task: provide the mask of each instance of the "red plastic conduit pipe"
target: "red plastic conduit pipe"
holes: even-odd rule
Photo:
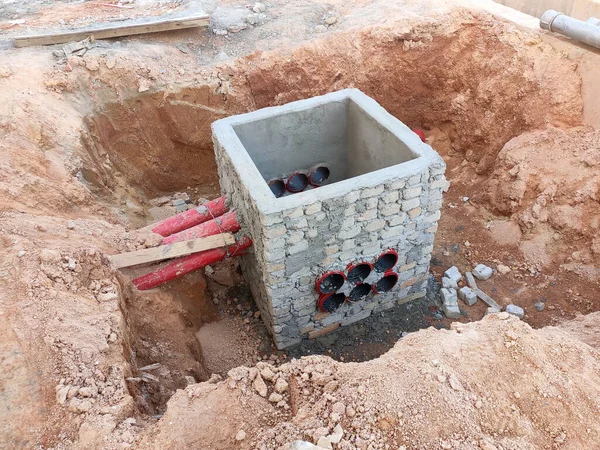
[[[423,131],[423,130],[416,128],[411,130],[418,135],[422,142],[426,143],[426,137]]]
[[[220,197],[197,207],[168,218],[161,221],[154,225],[152,231],[164,237],[174,234],[194,226],[208,221],[216,217],[221,216],[230,209],[225,205],[226,201],[226,197]]]
[[[244,236],[239,239],[237,243],[226,248],[215,249],[197,253],[174,260],[166,266],[160,269],[137,278],[133,280],[133,284],[140,290],[147,290],[177,278],[231,256],[239,256],[244,250],[252,245],[252,240],[248,237]]]
[[[164,238],[162,244],[165,245],[177,242],[215,235],[220,233],[229,232],[234,233],[240,230],[240,225],[236,218],[236,212],[232,211],[214,219],[200,224]]]

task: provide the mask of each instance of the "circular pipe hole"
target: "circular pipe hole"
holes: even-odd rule
[[[322,277],[318,279],[315,286],[317,291],[322,294],[329,294],[333,293],[343,286],[346,278],[343,272],[335,271],[337,272],[331,272],[325,273]]]
[[[313,186],[317,187],[322,185],[326,182],[330,175],[330,171],[327,167],[323,166],[318,166],[311,170],[308,179],[309,183]]]
[[[349,294],[348,299],[351,302],[356,302],[364,299],[368,296],[372,289],[371,285],[367,283],[360,283],[355,286]]]
[[[286,187],[285,183],[280,179],[276,179],[269,181],[268,185],[275,197],[278,198],[280,197],[285,193]]]
[[[380,272],[385,272],[390,269],[394,267],[398,260],[398,253],[394,250],[390,249],[385,252],[378,257],[374,265],[375,271]]]
[[[349,265],[347,278],[348,282],[354,284],[359,283],[363,281],[368,277],[372,270],[372,265],[369,263],[363,262],[355,265]]]
[[[381,293],[390,291],[397,283],[398,279],[398,274],[391,272],[384,274],[384,277],[377,281],[373,287],[373,291],[376,293]]]
[[[336,310],[344,303],[346,299],[344,294],[340,293],[336,293],[332,294],[328,294],[322,295],[319,299],[318,303],[318,307],[321,311],[326,312],[332,312]]]
[[[296,172],[289,177],[286,184],[286,187],[289,192],[296,193],[303,191],[308,185],[308,178],[304,173]]]

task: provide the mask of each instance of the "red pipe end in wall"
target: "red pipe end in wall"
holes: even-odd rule
[[[398,254],[396,250],[392,249],[388,249],[378,257],[374,265],[375,272],[386,272],[394,267],[398,261]]]
[[[374,293],[382,293],[390,291],[397,284],[398,280],[398,276],[395,272],[391,271],[387,271],[381,279],[374,284],[372,288]]]
[[[364,300],[368,297],[372,290],[372,286],[367,283],[359,283],[350,292],[348,297],[348,301],[353,302]]]
[[[326,182],[330,175],[330,170],[325,166],[317,166],[312,169],[309,173],[308,178],[310,185],[317,187],[322,186]]]
[[[287,180],[286,184],[286,188],[289,192],[293,193],[297,193],[303,191],[307,187],[309,183],[308,178],[305,174],[300,172],[296,172],[290,176]]]
[[[338,290],[338,289],[342,287],[346,279],[346,275],[340,271],[331,271],[326,273],[316,280],[315,287],[317,291],[321,294],[331,294]]]
[[[317,306],[320,311],[327,312],[331,313],[338,309],[345,302],[346,298],[344,294],[340,293],[333,293],[331,294],[324,294],[320,296],[318,301]]]
[[[270,181],[269,180],[268,185],[273,194],[274,194],[276,198],[283,196],[286,190],[286,186],[283,180],[281,179],[274,179]]]
[[[347,266],[347,273],[348,271],[347,280],[348,282],[353,284],[360,283],[368,277],[371,272],[373,268],[373,264],[366,262],[362,262],[358,263],[352,263]]]

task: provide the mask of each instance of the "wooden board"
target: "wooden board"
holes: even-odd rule
[[[121,268],[178,257],[194,253],[213,249],[234,244],[235,240],[234,236],[230,233],[224,233],[218,235],[184,241],[162,246],[144,249],[110,256],[109,258],[112,264],[117,268]]]
[[[46,45],[59,44],[74,41],[80,41],[92,36],[96,39],[101,39],[119,37],[130,35],[167,31],[209,25],[211,19],[204,11],[191,15],[174,18],[162,18],[134,20],[127,22],[108,24],[76,30],[43,34],[28,36],[20,36],[15,38],[15,47],[25,47],[37,45]]]

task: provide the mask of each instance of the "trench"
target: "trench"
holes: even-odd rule
[[[182,87],[176,92],[159,90],[134,96],[122,102],[97,105],[96,111],[87,118],[87,130],[84,136],[83,179],[98,198],[137,229],[176,212],[172,199],[184,196],[191,206],[220,195],[210,128],[211,122],[226,116],[351,87],[359,88],[410,127],[425,129],[432,145],[448,163],[448,178],[452,180],[464,165],[469,163],[474,177],[471,184],[456,179],[457,189],[446,201],[454,202],[463,195],[475,194],[494,168],[497,155],[509,139],[553,121],[576,126],[580,115],[578,102],[546,106],[550,85],[543,85],[529,75],[534,65],[530,54],[519,52],[489,31],[489,24],[469,24],[449,35],[435,36],[422,34],[381,42],[371,35],[360,35],[354,45],[344,39],[328,47],[308,47],[297,50],[294,58],[276,53],[264,64],[243,61],[233,64],[220,81]],[[149,268],[124,269],[127,323],[130,333],[132,368],[160,362],[161,366],[155,374],[161,383],[129,383],[140,409],[149,415],[161,415],[171,394],[190,383],[205,381],[214,373],[224,376],[231,367],[253,364],[267,358],[275,362],[312,353],[323,353],[344,361],[365,361],[387,352],[405,333],[430,326],[447,327],[449,323],[441,318],[436,283],[431,279],[427,296],[328,335],[279,352],[273,346],[235,261],[231,260],[216,264],[206,273],[197,272],[149,291],[140,292],[128,287],[127,281]],[[461,235],[460,216],[450,212],[440,223],[432,267],[434,274],[466,257],[453,250],[451,240]],[[476,234],[483,225],[468,222]],[[563,77],[564,68],[547,66]]]

